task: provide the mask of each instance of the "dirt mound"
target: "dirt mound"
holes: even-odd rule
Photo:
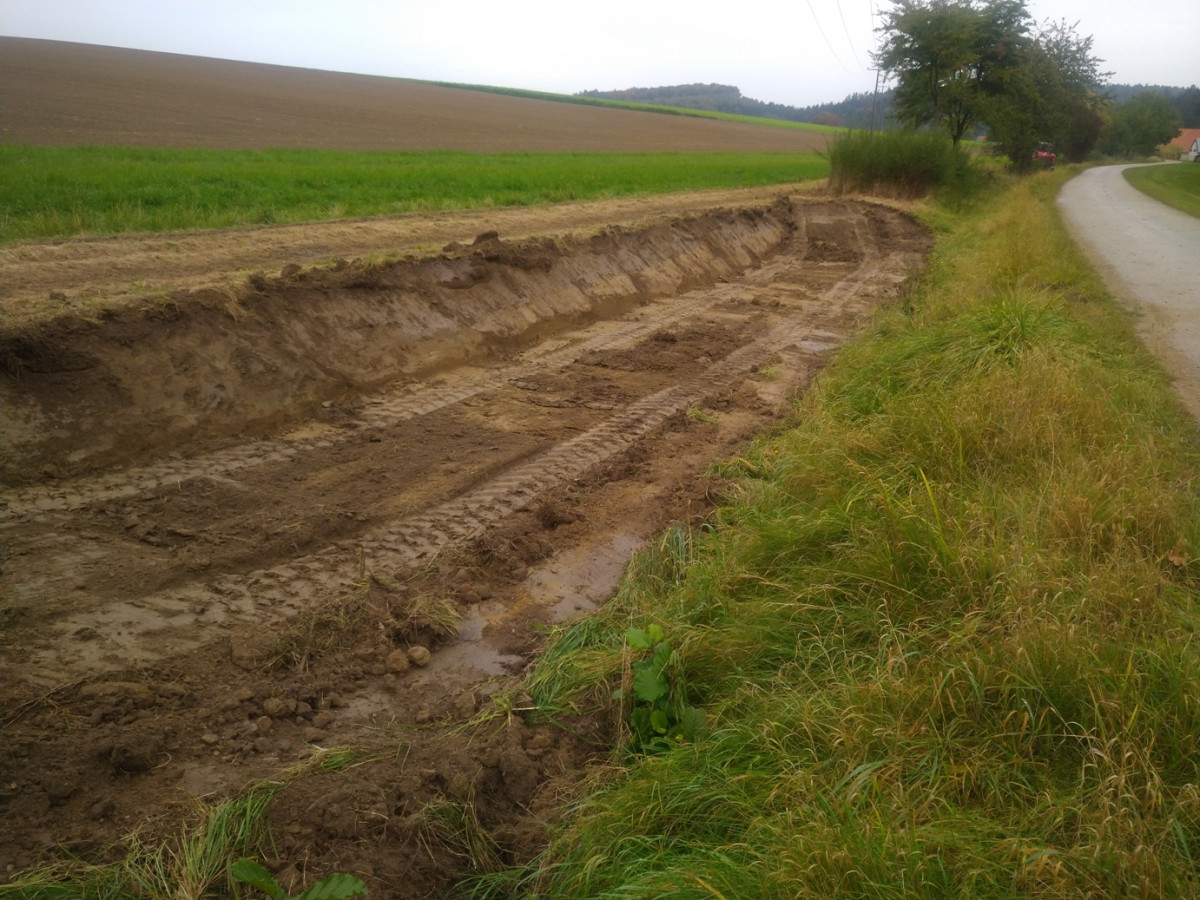
[[[924,230],[898,211],[864,204],[779,202],[750,212],[722,210],[572,236],[469,238],[429,258],[279,270],[232,294],[178,290],[167,304],[38,322],[5,334],[4,409],[12,472],[26,483],[5,490],[0,532],[6,561],[0,576],[5,776],[2,793],[6,874],[68,853],[97,862],[111,857],[111,842],[137,826],[172,835],[198,796],[216,800],[264,778],[288,783],[271,807],[275,849],[265,862],[287,883],[308,883],[334,870],[360,873],[379,897],[438,897],[463,873],[534,854],[566,786],[605,745],[612,723],[588,720],[543,727],[530,719],[519,681],[546,627],[608,600],[632,551],[672,522],[699,520],[720,490],[707,468],[784,411],[864,314],[896,295],[929,246]]]

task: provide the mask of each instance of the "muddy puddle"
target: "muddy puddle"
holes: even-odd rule
[[[114,841],[146,821],[169,832],[191,797],[214,799],[313,760],[334,745],[392,748],[341,774],[320,771],[292,780],[271,808],[275,847],[266,864],[291,886],[335,870],[359,873],[378,897],[435,897],[475,862],[435,837],[423,816],[433,803],[466,805],[498,847],[496,865],[536,854],[562,788],[607,751],[604,717],[583,718],[568,729],[527,724],[510,703],[546,629],[607,601],[632,553],[672,523],[701,521],[721,492],[708,467],[777,419],[865,314],[897,295],[928,247],[924,231],[900,212],[866,204],[780,201],[760,208],[716,210],[580,235],[508,241],[493,233],[449,245],[440,255],[373,264],[346,261],[175,294],[97,318],[67,317],[4,335],[3,810],[6,875],[64,854],[103,860]]]

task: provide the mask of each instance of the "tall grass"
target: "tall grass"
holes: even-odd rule
[[[477,881],[478,895],[523,897],[862,898],[1191,897],[1200,885],[1200,463],[1196,429],[1060,227],[1052,201],[1059,174],[1014,185],[980,213],[941,216],[945,238],[907,305],[879,316],[869,337],[845,348],[785,430],[720,468],[734,486],[711,527],[692,533],[675,531],[637,558],[613,603],[565,631],[542,660],[530,686],[542,706],[602,703],[629,675],[625,628],[657,623],[676,648],[671,675],[708,714],[709,730],[700,740],[597,772],[535,865]]]
[[[526,205],[678,191],[782,184],[824,178],[829,164],[816,154],[743,154],[737,153],[601,154],[342,153],[312,150],[239,151],[142,149],[138,148],[0,146],[0,240],[9,242],[26,239],[296,222],[479,207]]]
[[[837,194],[855,192],[902,198],[919,198],[937,190],[953,198],[965,197],[977,188],[981,176],[978,170],[972,167],[970,157],[941,135],[900,132],[865,133],[860,131],[846,133],[836,139],[830,149],[830,188]]]

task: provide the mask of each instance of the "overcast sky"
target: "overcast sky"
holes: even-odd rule
[[[567,93],[700,82],[736,85],[747,97],[799,106],[839,100],[855,91],[872,91],[875,81],[870,62],[876,13],[888,0],[645,0],[401,0],[0,0],[0,34],[90,43],[351,72],[503,86]],[[1033,18],[1078,22],[1079,33],[1094,36],[1094,51],[1117,83],[1150,83],[1186,86],[1200,82],[1200,3],[1195,0],[1026,0]]]

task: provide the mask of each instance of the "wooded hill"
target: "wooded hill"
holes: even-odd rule
[[[867,129],[871,125],[873,104],[875,111],[875,126],[883,125],[891,91],[881,91],[877,100],[871,92],[853,93],[843,100],[800,108],[772,102],[766,102],[743,96],[737,86],[714,84],[681,85],[608,91],[593,90],[580,92],[577,96],[628,101],[811,123]]]
[[[795,121],[857,128],[882,127],[895,123],[889,112],[892,89],[881,90],[877,99],[872,92],[855,92],[838,102],[830,102],[804,107],[798,107],[744,97],[735,85],[693,84],[607,91],[592,90],[580,92],[577,96],[611,99]],[[1187,88],[1153,85],[1112,84],[1107,86],[1107,92],[1114,103],[1122,103],[1137,94],[1147,91],[1156,91],[1163,94],[1180,113],[1182,127],[1200,127],[1200,87],[1193,85]]]

